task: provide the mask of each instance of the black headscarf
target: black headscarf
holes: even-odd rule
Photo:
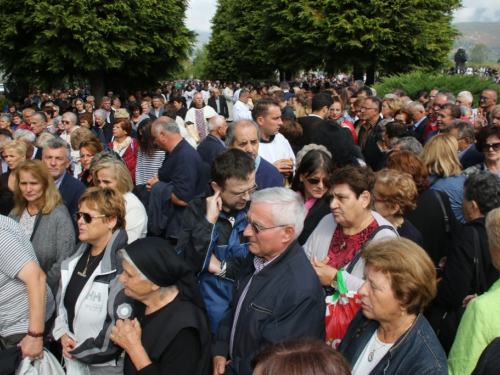
[[[135,241],[125,247],[127,254],[139,270],[153,283],[161,287],[166,287],[174,285],[178,286],[180,298],[191,302],[201,309],[206,310],[204,302],[198,287],[194,273],[187,265],[184,261],[180,259],[173,247],[168,241],[157,237],[146,237]]]

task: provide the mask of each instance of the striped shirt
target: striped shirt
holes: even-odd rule
[[[27,333],[29,322],[29,308],[26,284],[16,277],[23,267],[32,259],[38,262],[32,245],[18,223],[6,216],[0,215],[0,336],[7,337],[16,334],[20,334]],[[47,286],[46,322],[55,310],[55,303],[52,293]]]
[[[138,154],[136,168],[136,185],[146,184],[148,180],[158,173],[158,169],[162,166],[165,159],[165,152],[161,150],[157,149],[151,157],[147,156],[140,148]]]

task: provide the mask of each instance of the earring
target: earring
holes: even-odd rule
[[[404,310],[402,308],[401,310],[401,316],[405,315],[404,314]]]

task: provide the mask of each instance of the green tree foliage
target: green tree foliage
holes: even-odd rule
[[[193,74],[194,78],[203,79],[206,77],[210,77],[207,74],[207,53],[206,48],[207,50],[206,44],[203,44],[202,48],[200,48],[196,49],[194,58],[192,63],[193,65]]]
[[[19,81],[23,80],[36,83],[43,88],[61,81],[65,77],[81,76],[89,78],[94,91],[102,91],[104,82],[111,88],[126,84],[130,86],[140,83],[142,87],[147,84],[157,84],[158,79],[167,77],[169,72],[179,68],[194,40],[195,34],[184,26],[184,20],[188,0],[116,0],[112,1],[92,0],[61,1],[57,0],[0,0],[0,65],[10,78]]]
[[[378,95],[383,96],[388,93],[392,93],[395,89],[402,88],[407,92],[410,97],[414,98],[416,94],[419,90],[429,90],[438,89],[449,90],[456,96],[465,89],[473,94],[474,98],[473,106],[478,107],[479,97],[483,90],[488,89],[496,90],[500,97],[500,87],[490,82],[490,80],[481,78],[476,75],[451,75],[429,74],[419,71],[415,71],[407,74],[400,74],[394,75],[388,78],[383,78],[381,82],[374,86]]]
[[[488,47],[484,44],[476,44],[472,49],[470,52],[470,61],[476,63],[483,63],[487,61],[488,51]]]
[[[217,13],[212,21],[214,25],[209,50],[209,58],[213,63],[213,72],[227,71],[240,72],[245,69],[236,65],[238,59],[230,61],[224,66],[224,59],[228,55],[241,56],[242,51],[246,52],[246,67],[253,73],[254,66],[259,66],[262,62],[269,71],[276,69],[287,71],[312,68],[324,68],[331,73],[338,71],[353,71],[358,78],[364,71],[368,72],[368,83],[372,82],[376,71],[390,74],[418,69],[435,70],[445,62],[457,32],[451,25],[452,12],[460,6],[460,0],[264,0],[258,2],[244,2],[233,0],[218,0]]]

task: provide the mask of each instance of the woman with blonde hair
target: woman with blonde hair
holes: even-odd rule
[[[384,119],[393,120],[395,115],[395,112],[399,110],[403,107],[403,104],[400,98],[393,94],[387,94],[386,96],[385,94],[382,104],[382,114]]]
[[[296,118],[308,116],[311,112],[310,101],[304,94],[299,94],[295,96],[294,101],[293,107],[296,117]]]
[[[128,236],[128,244],[136,240],[136,239],[146,237],[147,233],[147,227],[148,219],[146,211],[142,203],[132,192],[134,186],[132,180],[131,175],[124,163],[119,160],[105,158],[102,162],[98,162],[96,166],[92,168],[93,179],[95,186],[102,188],[108,188],[118,192],[122,195],[126,203],[126,224],[125,229]]]
[[[25,160],[26,156],[27,149],[25,143],[13,140],[8,142],[4,145],[3,152],[3,159],[7,164],[9,169],[1,175],[1,177],[4,183],[8,187],[10,191],[14,191],[16,182],[15,177],[15,171],[17,167],[21,162]]]
[[[418,194],[416,185],[411,175],[391,169],[384,169],[376,173],[376,181],[373,194],[373,209],[392,224],[397,230],[400,236],[411,240],[423,248],[423,239],[421,233],[414,227],[410,221],[406,220],[403,215],[416,208],[416,202]]]
[[[20,224],[23,230],[33,245],[40,266],[47,276],[47,283],[55,296],[59,285],[61,263],[69,254],[75,244],[75,234],[71,218],[51,175],[42,161],[36,160],[27,160],[19,164],[15,172],[17,182],[14,191],[15,206],[9,216]]]
[[[463,223],[466,222],[463,216],[462,208],[463,192],[463,187],[465,180],[458,157],[458,144],[456,139],[450,134],[437,134],[431,138],[426,144],[422,152],[422,159],[429,172],[430,189],[442,191],[448,195],[454,213],[457,219]]]

